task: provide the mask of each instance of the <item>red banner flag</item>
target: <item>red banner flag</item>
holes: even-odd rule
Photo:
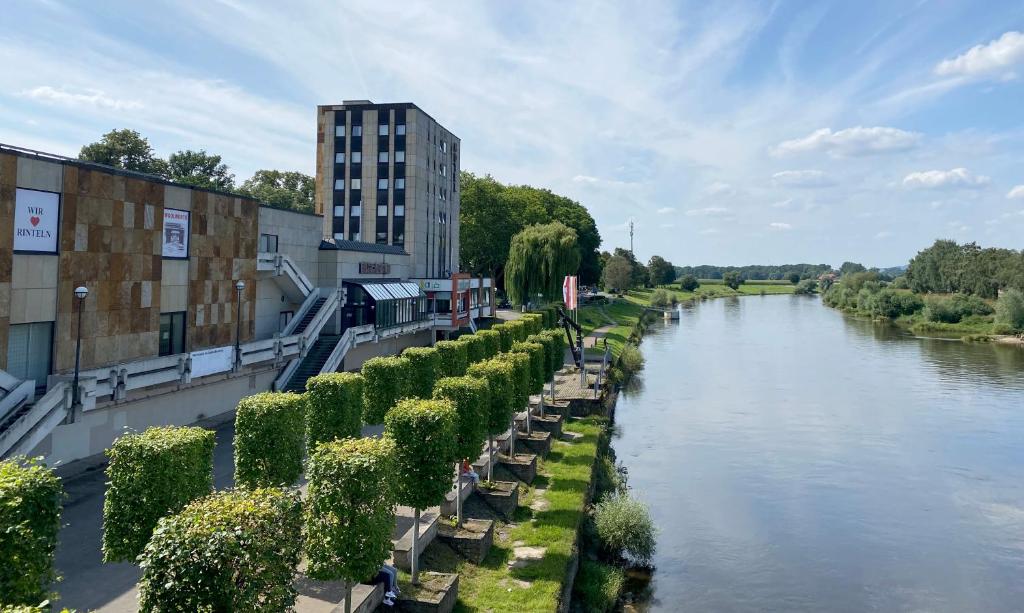
[[[563,283],[563,300],[568,310],[574,310],[578,307],[577,300],[577,276],[565,276]]]

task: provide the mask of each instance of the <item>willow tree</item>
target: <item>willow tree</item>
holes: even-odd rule
[[[522,304],[539,295],[548,300],[557,300],[561,298],[562,283],[564,276],[577,273],[581,257],[575,230],[557,221],[546,224],[529,226],[514,236],[511,243],[505,273],[505,287],[513,303]]]

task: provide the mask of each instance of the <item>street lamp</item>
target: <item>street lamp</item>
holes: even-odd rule
[[[81,404],[79,384],[80,364],[80,355],[82,319],[82,313],[84,304],[84,300],[87,296],[89,291],[86,286],[80,286],[73,290],[78,304],[78,319],[75,362],[72,396],[71,419],[73,420],[75,416],[81,409]]]
[[[241,308],[242,296],[242,292],[245,288],[245,284],[243,280],[238,280],[235,285],[237,296],[236,327],[235,342],[235,351],[236,369],[241,369],[240,339]]]

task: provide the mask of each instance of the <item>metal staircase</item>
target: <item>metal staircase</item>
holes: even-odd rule
[[[304,392],[307,379],[319,374],[341,338],[342,336],[324,335],[319,337],[299,364],[295,371],[282,391],[291,392]]]
[[[292,334],[302,334],[317,315],[327,299],[324,297],[318,297],[304,315],[290,332]]]

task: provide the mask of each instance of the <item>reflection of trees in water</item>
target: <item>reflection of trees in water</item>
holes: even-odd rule
[[[742,318],[742,303],[739,297],[735,296],[727,296],[729,297],[720,298],[724,304],[724,316],[727,321],[732,322],[739,322]]]

